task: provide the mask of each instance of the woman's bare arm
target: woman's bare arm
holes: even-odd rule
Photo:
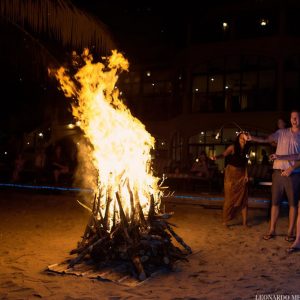
[[[217,159],[224,158],[229,155],[233,153],[234,151],[234,147],[235,146],[231,145],[227,147],[225,151],[221,154],[213,157],[211,159],[215,160]]]

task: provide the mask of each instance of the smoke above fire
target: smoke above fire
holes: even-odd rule
[[[129,64],[122,54],[114,50],[111,56],[103,58],[103,62],[94,62],[89,50],[85,49],[81,57],[83,64],[73,76],[68,69],[61,67],[55,74],[66,97],[71,98],[72,113],[81,128],[88,143],[79,150],[84,155],[83,163],[85,182],[94,182],[93,186],[99,197],[108,198],[116,202],[115,193],[119,194],[124,211],[128,215],[132,214],[137,201],[145,214],[149,208],[150,197],[154,197],[156,204],[160,199],[158,183],[159,179],[153,176],[151,165],[151,151],[154,147],[155,140],[140,121],[134,117],[120,98],[120,94],[116,85],[120,73],[128,70]],[[116,205],[112,204],[112,208],[108,213],[112,219]],[[106,207],[102,206],[98,213],[105,213]],[[95,171],[89,170],[88,165],[92,165]],[[130,202],[130,197],[134,199],[134,204]]]

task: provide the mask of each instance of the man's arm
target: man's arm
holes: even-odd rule
[[[263,137],[259,137],[251,136],[249,133],[247,137],[249,142],[250,141],[261,143],[271,143],[275,141],[270,134],[269,136],[264,138]]]
[[[300,153],[296,154],[286,155],[283,155],[271,154],[270,157],[271,160],[277,160],[275,159],[282,160],[292,160],[296,161],[300,160]]]

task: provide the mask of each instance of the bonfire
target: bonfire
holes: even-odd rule
[[[113,51],[110,57],[103,58],[103,62],[94,62],[89,50],[85,49],[81,56],[74,55],[77,66],[81,65],[74,74],[63,67],[56,71],[56,76],[65,95],[71,98],[72,112],[83,133],[89,145],[85,148],[85,162],[91,162],[96,174],[93,179],[94,196],[83,204],[90,212],[90,217],[84,233],[76,249],[70,252],[76,256],[69,261],[69,268],[86,260],[91,260],[99,266],[121,264],[128,266],[128,271],[141,281],[147,278],[159,267],[164,266],[171,268],[177,260],[185,259],[187,254],[191,253],[191,249],[174,231],[174,224],[168,222],[173,213],[166,213],[161,207],[161,200],[165,190],[162,186],[162,180],[154,176],[151,164],[151,152],[154,148],[154,139],[139,120],[134,117],[120,98],[120,94],[116,85],[120,72],[128,71],[129,63],[118,51]],[[176,240],[178,246],[173,244],[172,237]],[[85,172],[86,177],[94,173]],[[83,62],[78,64],[79,59]]]

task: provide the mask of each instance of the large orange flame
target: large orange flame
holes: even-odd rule
[[[91,152],[86,154],[92,162],[98,173],[97,188],[98,197],[104,198],[98,214],[103,215],[107,207],[107,198],[111,199],[110,209],[108,213],[110,219],[114,216],[117,205],[113,203],[116,199],[116,193],[119,194],[126,217],[135,213],[137,204],[141,206],[146,217],[150,206],[150,198],[153,197],[157,208],[160,200],[160,192],[158,186],[158,178],[154,177],[150,166],[151,160],[150,152],[154,147],[154,138],[146,131],[145,127],[137,118],[133,117],[129,110],[119,98],[119,92],[116,85],[120,71],[128,70],[129,65],[127,60],[118,51],[112,51],[112,55],[105,59],[105,64],[99,62],[94,63],[91,55],[86,48],[82,56],[85,63],[83,67],[79,69],[75,76],[71,77],[66,69],[61,68],[55,73],[66,96],[72,98],[72,109],[73,115],[78,122],[85,135],[92,145]],[[132,205],[132,194],[134,199]]]

